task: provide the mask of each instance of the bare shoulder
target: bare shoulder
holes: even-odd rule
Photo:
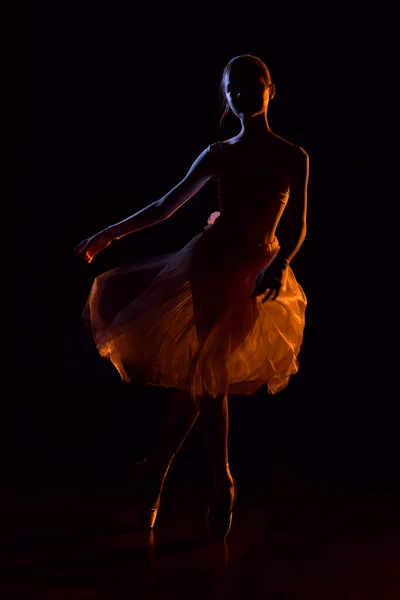
[[[213,143],[211,143],[208,147],[209,151],[212,153],[220,152],[222,150],[224,143],[223,141],[217,141]]]
[[[238,142],[240,142],[240,136],[236,136],[231,138],[217,141],[210,145],[210,150],[216,152],[220,152],[229,151],[228,148],[238,145]]]
[[[220,168],[221,162],[226,153],[226,145],[224,141],[218,141],[211,143],[208,147],[208,152],[210,163],[215,172]]]
[[[276,166],[277,162],[286,170],[293,173],[293,168],[308,164],[308,155],[305,149],[274,133],[270,133],[264,137],[259,138],[256,140],[247,139],[240,135],[227,139],[212,143],[209,147],[211,155],[215,157],[234,156],[242,158],[249,156],[253,161],[254,155],[258,155],[267,160],[271,158]]]
[[[279,147],[288,154],[287,155],[301,161],[308,157],[308,154],[304,148],[295,144],[284,138],[275,134],[274,135],[274,140],[278,147]]]

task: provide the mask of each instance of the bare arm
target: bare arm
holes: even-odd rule
[[[301,149],[301,153],[296,159],[293,172],[288,203],[282,215],[278,228],[278,237],[280,245],[280,249],[277,257],[284,266],[289,264],[300,248],[306,236],[307,198],[307,192],[309,173],[309,158],[306,152]]]
[[[309,169],[309,159],[307,154],[303,149],[296,158],[291,179],[289,199],[278,226],[278,235],[280,250],[274,258],[258,275],[255,281],[253,290],[250,299],[265,294],[262,303],[270,299],[274,300],[278,297],[287,277],[287,267],[300,248],[306,236],[307,192]]]
[[[113,239],[117,239],[134,232],[151,226],[167,219],[196,193],[212,176],[211,160],[209,147],[201,153],[193,163],[185,177],[162,198],[145,207],[136,213],[124,220],[109,227],[108,231]]]

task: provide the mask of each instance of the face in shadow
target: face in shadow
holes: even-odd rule
[[[241,64],[232,67],[225,77],[224,86],[224,91],[228,104],[232,111],[238,118],[245,119],[264,113],[267,109],[269,100],[273,97],[273,86],[267,85],[261,74],[245,65]]]

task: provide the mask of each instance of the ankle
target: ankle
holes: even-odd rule
[[[172,463],[174,456],[168,458],[163,455],[159,455],[155,453],[147,457],[147,462],[150,470],[161,475],[168,471]]]
[[[213,478],[215,487],[219,487],[223,486],[224,487],[233,485],[233,478],[230,471],[229,464],[228,462],[220,468],[213,467]]]

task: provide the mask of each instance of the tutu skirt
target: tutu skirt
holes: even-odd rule
[[[179,251],[112,269],[95,278],[83,312],[84,323],[91,327],[99,354],[111,361],[124,381],[179,389],[187,392],[194,399],[206,394],[215,397],[221,394],[251,395],[266,383],[268,394],[274,394],[287,386],[290,376],[298,371],[298,354],[301,346],[305,321],[306,297],[291,268],[278,299],[262,303],[262,297],[250,299],[256,276],[272,260],[279,248],[277,237],[267,246],[257,246],[227,232],[216,223],[197,235]]]

